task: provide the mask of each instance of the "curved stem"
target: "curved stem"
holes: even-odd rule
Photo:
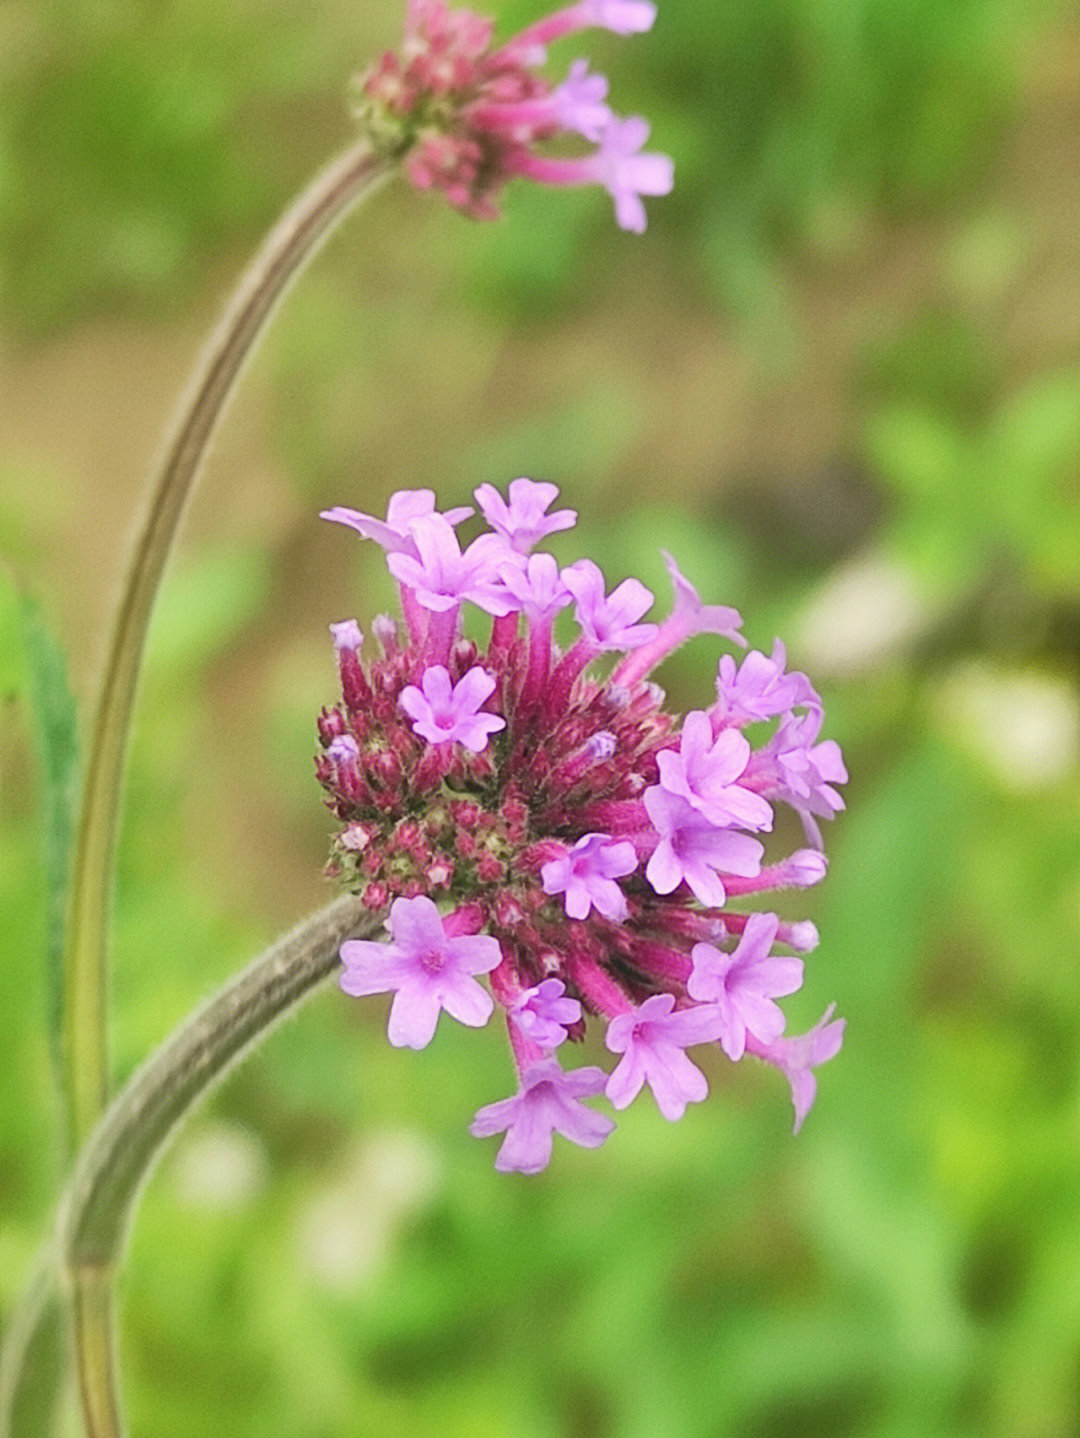
[[[80,1154],[62,1204],[59,1229],[61,1262],[70,1272],[110,1268],[117,1260],[133,1199],[172,1129],[250,1047],[336,969],[341,941],[351,936],[372,937],[384,919],[349,896],[337,900],[290,931],[184,1022],[134,1074],[106,1110]]]
[[[76,1151],[101,1112],[107,1093],[107,1058],[105,1038],[106,934],[112,863],[129,724],[151,610],[183,507],[239,374],[278,298],[346,211],[393,167],[393,160],[376,155],[365,141],[346,151],[313,181],[271,232],[229,304],[192,377],[156,471],[150,505],[136,543],[112,629],[90,741],[72,863],[65,934],[63,1050],[70,1146]]]
[[[113,1276],[139,1192],[174,1128],[211,1090],[230,1068],[336,969],[341,941],[350,936],[372,937],[383,920],[349,896],[331,904],[286,935],[183,1023],[133,1076],[104,1113],[80,1155],[61,1205],[58,1226],[58,1256],[70,1293],[73,1346],[86,1438],[121,1438],[124,1431],[113,1379],[111,1294]]]

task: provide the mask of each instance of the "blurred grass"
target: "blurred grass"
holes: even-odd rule
[[[448,503],[521,472],[558,480],[583,522],[558,548],[668,591],[657,548],[670,549],[707,598],[738,605],[759,648],[779,633],[817,681],[852,771],[848,809],[827,837],[831,876],[806,906],[823,934],[790,1024],[809,1025],[834,998],[850,1024],[805,1131],[792,1141],[788,1099],[771,1073],[712,1070],[714,1095],[672,1127],[641,1103],[599,1154],[564,1147],[541,1180],[504,1179],[465,1126],[510,1080],[497,1038],[448,1029],[421,1055],[388,1050],[381,1010],[322,996],[231,1081],[151,1182],[122,1283],[124,1380],[135,1432],[330,1435],[387,1431],[650,1438],[1072,1437],[1080,1424],[1080,645],[1080,245],[1075,135],[1080,103],[1080,15],[1074,5],[790,0],[725,5],[667,0],[651,37],[588,43],[622,108],[641,110],[677,161],[677,192],[652,206],[645,240],[615,234],[606,197],[510,190],[505,223],[481,228],[395,187],[352,223],[291,296],[228,424],[162,597],[136,736],[117,900],[114,1067],[122,1077],[196,1000],[320,897],[326,826],[310,776],[313,714],[334,687],[325,623],[393,603],[377,561],[312,522],[332,502],[376,510],[393,488],[433,484]],[[84,706],[140,477],[197,333],[263,226],[347,132],[340,96],[349,71],[398,37],[397,7],[286,3],[131,5],[54,0],[2,10],[0,539],[66,642]],[[32,1258],[56,1185],[44,959],[47,919],[29,681],[7,583],[0,592],[0,923],[6,1046],[0,1119],[0,1304],[7,1313]],[[678,709],[706,701],[714,651],[699,639],[662,676]],[[524,2],[499,9],[504,34],[538,11]]]

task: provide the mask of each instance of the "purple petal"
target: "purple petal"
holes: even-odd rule
[[[454,985],[444,987],[441,996],[442,1007],[455,1019],[466,1026],[479,1027],[485,1026],[494,1008],[493,1000],[484,988],[473,979],[460,977]]]
[[[424,986],[410,985],[399,988],[392,1003],[388,1022],[387,1035],[392,1046],[419,1049],[427,1046],[434,1036],[440,1011],[440,1004],[434,993]]]

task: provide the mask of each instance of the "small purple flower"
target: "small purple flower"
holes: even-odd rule
[[[524,565],[505,563],[500,566],[499,574],[506,591],[530,618],[553,615],[571,602],[571,595],[560,575],[557,563],[551,554],[541,553],[529,556]]]
[[[718,635],[744,647],[746,642],[740,632],[742,620],[738,611],[730,607],[704,604],[695,588],[681,572],[672,556],[664,551],[660,551],[671,577],[674,591],[674,607],[671,614],[659,624],[655,638],[629,655],[617,668],[612,681],[621,684],[628,684],[642,679],[670,654],[695,635],[709,633]]]
[[[578,1000],[565,997],[565,984],[559,979],[547,978],[538,985],[523,991],[508,1010],[509,1017],[524,1036],[542,1048],[551,1049],[562,1043],[567,1035],[567,1027],[581,1020],[581,1005]]]
[[[392,937],[389,943],[360,940],[345,941],[340,950],[345,969],[340,978],[341,989],[351,996],[363,996],[392,990],[396,993],[389,1014],[388,1037],[391,1045],[421,1049],[431,1041],[442,1009],[466,1026],[483,1027],[493,1010],[493,999],[471,976],[492,971],[501,961],[501,948],[496,938],[475,934],[449,936],[435,903],[427,897],[399,898],[391,905],[387,926]]]
[[[494,691],[496,682],[493,676],[477,665],[472,668],[453,686],[448,670],[441,664],[425,669],[420,686],[406,685],[399,695],[399,704],[413,720],[413,730],[433,745],[457,742],[472,752],[479,753],[486,748],[489,735],[505,728],[506,722],[502,716],[480,711],[482,706]]]
[[[578,23],[584,27],[603,28],[621,36],[649,31],[655,21],[656,7],[650,0],[580,0],[579,4],[570,8],[579,16]]]
[[[682,1052],[689,1045],[715,1041],[720,1031],[720,1011],[712,1005],[674,1011],[675,998],[670,994],[653,994],[637,1010],[617,1015],[610,1020],[605,1040],[608,1050],[624,1055],[606,1083],[606,1095],[616,1109],[626,1108],[648,1082],[662,1115],[671,1121],[681,1118],[688,1103],[702,1101],[709,1091],[705,1076]]]
[[[820,706],[820,701],[805,675],[799,672],[785,673],[786,653],[784,645],[777,638],[770,658],[758,651],[749,652],[738,667],[732,655],[722,655],[718,665],[716,715],[718,719],[737,724],[751,723],[788,713],[797,706]]]
[[[625,119],[613,119],[601,135],[598,150],[583,163],[594,181],[603,185],[613,197],[617,222],[621,229],[642,234],[646,228],[646,213],[640,196],[663,196],[673,189],[673,162],[668,156],[656,153],[640,154],[648,139],[650,127],[642,117],[633,116]]]
[[[743,622],[739,611],[729,606],[705,605],[695,587],[681,572],[673,556],[664,550],[660,552],[672,581],[675,599],[675,605],[670,622],[675,623],[685,632],[685,637],[698,634],[712,634],[727,638],[732,642],[744,647],[746,642],[740,631]]]
[[[403,552],[415,555],[416,551],[410,527],[413,520],[430,516],[435,513],[435,492],[429,489],[399,491],[390,497],[385,521],[341,505],[322,512],[319,517],[355,528],[362,536],[373,540],[388,552]],[[456,526],[473,513],[471,506],[448,510],[440,516],[449,526]]]
[[[519,34],[510,44],[516,48],[545,47],[557,40],[585,29],[596,28],[605,29],[621,36],[647,32],[655,22],[656,8],[651,0],[578,0],[578,2],[544,17]]]
[[[752,878],[759,873],[763,847],[760,842],[744,834],[714,826],[684,799],[658,786],[647,788],[643,797],[647,815],[661,838],[646,867],[646,877],[658,895],[672,892],[684,881],[701,903],[711,907],[722,907],[727,898],[720,873]]]
[[[601,134],[597,151],[579,159],[551,158],[523,150],[512,157],[511,163],[516,173],[556,186],[598,184],[607,189],[615,204],[616,221],[621,229],[642,234],[647,225],[646,212],[640,196],[665,196],[674,187],[673,162],[667,155],[641,152],[649,137],[649,125],[642,117],[633,116],[625,119],[613,117]]]
[[[614,116],[605,101],[608,90],[608,79],[600,74],[589,74],[588,61],[579,59],[572,63],[566,79],[552,91],[551,98],[555,114],[561,127],[580,134],[590,141],[597,142]]]
[[[552,1136],[555,1131],[584,1148],[598,1148],[616,1127],[612,1119],[587,1109],[579,1100],[602,1093],[608,1078],[600,1068],[590,1066],[565,1073],[554,1058],[544,1058],[530,1065],[522,1077],[520,1091],[514,1096],[479,1109],[468,1131],[477,1138],[507,1132],[495,1161],[496,1170],[534,1174],[546,1168],[552,1153]]]
[[[478,505],[491,528],[501,535],[513,550],[525,554],[548,535],[574,527],[577,519],[577,511],[566,509],[547,515],[547,511],[560,492],[555,484],[520,477],[509,484],[509,504],[492,484],[482,484],[474,492]]]
[[[749,742],[736,730],[725,730],[714,740],[708,715],[702,711],[691,711],[684,719],[679,749],[661,751],[658,756],[660,786],[669,793],[682,797],[715,826],[740,826],[754,830],[771,829],[773,820],[771,807],[764,798],[737,783],[746,769],[751,753]]]
[[[816,1097],[817,1083],[813,1069],[837,1055],[842,1044],[846,1020],[831,1020],[836,1005],[829,1005],[823,1017],[813,1029],[802,1035],[778,1038],[768,1044],[757,1043],[751,1034],[747,1039],[747,1051],[778,1067],[789,1080],[795,1113],[794,1132],[798,1132]]]
[[[777,795],[788,803],[801,818],[809,841],[820,848],[822,843],[820,830],[813,816],[831,818],[846,805],[834,785],[847,782],[847,773],[839,746],[832,739],[815,744],[823,719],[821,708],[811,708],[806,714],[788,716],[758,757],[760,770],[765,775],[771,770],[775,778]]]
[[[727,953],[707,943],[697,943],[692,950],[693,970],[687,983],[687,991],[696,1001],[717,1004],[721,1018],[720,1041],[726,1055],[735,1062],[742,1058],[748,1032],[767,1045],[782,1035],[786,1018],[773,999],[796,992],[802,984],[803,962],[797,959],[769,956],[780,922],[775,914],[752,913],[734,953]]]
[[[449,612],[466,599],[493,615],[507,614],[513,607],[503,596],[497,566],[508,557],[506,543],[500,536],[489,534],[480,536],[463,551],[451,525],[441,516],[432,514],[413,521],[410,528],[415,554],[401,550],[388,552],[388,567],[396,579],[414,593],[421,607],[439,613]]]
[[[528,63],[543,65],[546,47],[568,35],[575,35],[582,30],[611,30],[612,35],[641,35],[652,27],[656,16],[656,6],[649,0],[578,0],[578,4],[571,4],[544,16],[512,39],[499,53],[528,56]]]
[[[615,880],[635,871],[638,862],[633,844],[628,841],[613,842],[608,834],[590,833],[580,838],[566,855],[543,864],[541,871],[543,890],[550,895],[565,894],[565,911],[570,918],[585,920],[592,907],[609,920],[622,921],[627,912],[625,896]]]
[[[586,640],[598,650],[627,650],[650,641],[658,631],[655,624],[636,623],[652,605],[654,596],[640,581],[632,578],[623,580],[609,596],[605,596],[605,579],[599,567],[592,560],[580,560],[562,570],[562,580],[576,601],[576,617]]]
[[[821,728],[821,711],[812,710],[805,715],[795,717],[785,722],[771,745],[785,787],[796,799],[807,801],[814,812],[832,813],[844,807],[844,800],[830,785],[847,781],[847,774],[838,745],[832,740],[814,743]]]
[[[513,137],[526,137],[547,130],[579,134],[595,142],[613,116],[604,101],[609,83],[604,75],[588,73],[588,61],[578,60],[572,64],[566,80],[545,95],[508,101],[484,100],[470,107],[468,117],[472,125]]]

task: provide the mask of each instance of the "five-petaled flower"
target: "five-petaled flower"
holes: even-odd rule
[[[490,697],[496,686],[495,678],[477,665],[472,668],[454,685],[444,665],[434,665],[425,669],[420,687],[409,685],[402,690],[399,699],[400,705],[413,720],[413,730],[434,746],[456,741],[472,752],[480,752],[486,747],[489,735],[504,728],[506,721],[501,716],[481,711],[481,707]]]
[[[443,1009],[463,1024],[476,1027],[485,1025],[494,1007],[491,997],[473,976],[493,970],[502,959],[498,941],[486,935],[463,933],[443,918],[431,898],[421,897],[395,899],[388,918],[390,943],[351,939],[342,945],[341,956],[345,968],[340,980],[343,991],[358,997],[391,990],[395,992],[387,1029],[391,1044],[419,1049],[426,1046],[434,1035],[439,1014]]]
[[[817,822],[842,808],[843,762],[835,742],[821,739],[823,707],[805,674],[787,671],[784,648],[719,658],[715,703],[678,719],[649,675],[671,652],[696,633],[744,646],[737,610],[705,604],[669,557],[675,605],[658,623],[646,618],[654,596],[634,577],[610,586],[591,559],[564,566],[534,546],[575,523],[574,511],[555,508],[556,486],[518,477],[506,498],[487,483],[474,496],[489,530],[466,543],[455,532],[473,512],[465,506],[439,514],[427,489],[394,495],[384,519],[339,507],[325,515],[381,545],[400,590],[404,623],[378,615],[368,628],[380,651],[363,658],[364,635],[354,620],[331,625],[343,697],[320,717],[317,774],[341,827],[328,868],[372,910],[389,909],[390,942],[347,941],[341,984],[352,995],[393,991],[388,1030],[392,1044],[421,1047],[433,1038],[440,1012],[478,1028],[500,1007],[520,1081],[516,1095],[480,1109],[472,1133],[505,1133],[496,1167],[534,1173],[548,1162],[555,1132],[585,1148],[602,1144],[615,1125],[583,1101],[602,1096],[621,1110],[648,1085],[663,1116],[673,1120],[708,1093],[706,1074],[685,1050],[706,1044],[736,1063],[749,1054],[778,1068],[789,1080],[798,1128],[816,1093],[814,1069],[837,1053],[844,1029],[831,1011],[807,1035],[789,1036],[778,1000],[802,986],[804,954],[818,943],[813,924],[739,906],[773,889],[811,887],[827,873]],[[620,1058],[611,1073],[559,1063],[596,1019],[607,1023],[606,1047]],[[785,805],[801,819],[813,847],[785,852],[773,816]],[[464,635],[463,614],[469,604],[491,616],[486,646]],[[554,640],[553,618],[571,604],[578,632],[564,649]],[[588,0],[574,11],[625,13],[635,0]]]

